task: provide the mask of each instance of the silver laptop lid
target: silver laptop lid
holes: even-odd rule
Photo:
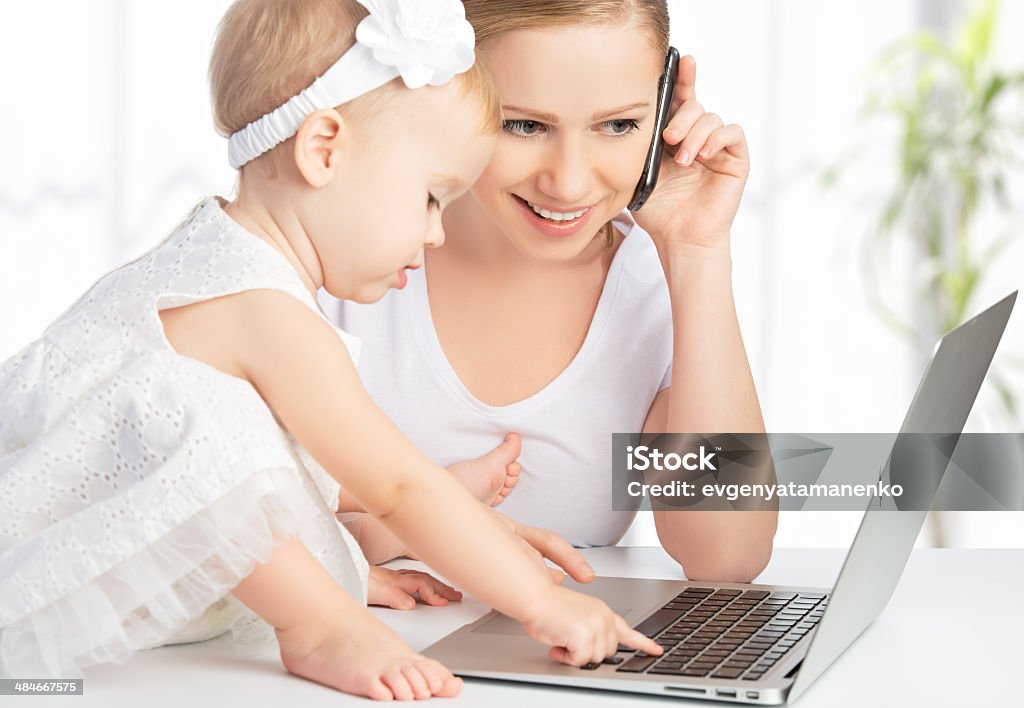
[[[927,515],[926,511],[892,511],[898,504],[881,505],[876,497],[866,512],[834,587],[828,607],[819,624],[788,696],[789,702],[799,697],[814,681],[878,615],[890,599]],[[907,458],[899,454],[903,433],[945,433],[959,435],[963,429],[1011,313],[1017,295],[1016,291],[944,336],[936,346],[900,431],[884,475],[893,473],[893,457],[898,463]],[[915,486],[915,509],[928,508],[946,470],[947,459],[939,456],[918,457],[912,455]]]

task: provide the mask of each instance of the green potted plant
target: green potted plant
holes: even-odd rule
[[[885,323],[912,341],[920,359],[927,357],[935,340],[983,304],[973,299],[994,264],[1020,232],[1006,188],[1011,174],[1024,174],[1024,120],[1010,109],[1024,97],[1024,71],[1006,71],[995,67],[991,50],[1000,6],[995,0],[979,3],[947,40],[932,31],[918,31],[893,45],[875,62],[863,114],[864,130],[851,149],[825,172],[825,186],[833,186],[843,178],[868,145],[886,150],[895,158],[895,169],[888,177],[888,190],[871,219],[861,261],[870,306]],[[1020,412],[1019,399],[1004,371],[996,367],[989,374],[1010,425],[1017,429]],[[892,279],[890,263],[896,253],[912,260],[914,267]],[[1020,367],[1024,360],[1015,352],[1002,352],[1003,365]],[[997,223],[996,231],[976,228],[983,214]],[[934,525],[937,545],[946,545],[941,522]],[[889,142],[873,131],[880,124],[893,132]],[[911,313],[903,315],[895,302],[909,298]]]

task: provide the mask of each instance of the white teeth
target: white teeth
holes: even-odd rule
[[[533,211],[544,218],[556,221],[566,221],[578,218],[588,211],[584,209],[578,211],[565,213],[559,212],[555,212],[537,207],[531,203],[527,202]]]

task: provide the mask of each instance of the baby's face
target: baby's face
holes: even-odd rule
[[[406,281],[405,269],[422,265],[424,247],[439,247],[444,241],[440,211],[471,187],[491,159],[497,136],[480,132],[480,112],[473,98],[463,97],[455,81],[444,86],[418,89],[404,96],[393,111],[354,127],[353,138],[337,157],[344,169],[323,189],[330,190],[329,206],[317,215],[312,235],[323,270],[325,290],[338,297],[364,303],[378,301],[391,287],[403,287]]]

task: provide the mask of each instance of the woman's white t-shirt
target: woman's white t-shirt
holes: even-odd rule
[[[321,292],[321,304],[335,323],[364,342],[358,370],[370,395],[408,438],[432,460],[443,466],[481,456],[500,443],[506,432],[518,432],[522,437],[520,482],[498,509],[520,522],[557,531],[575,546],[613,545],[624,535],[636,513],[612,510],[611,434],[640,431],[656,393],[671,384],[672,332],[670,305],[664,273],[651,238],[625,213],[612,222],[626,236],[615,255],[585,341],[573,360],[556,378],[534,395],[509,405],[493,406],[480,402],[465,388],[446,358],[434,328],[428,300],[424,270],[408,271],[408,286],[402,291],[392,291],[371,306],[339,301]]]

